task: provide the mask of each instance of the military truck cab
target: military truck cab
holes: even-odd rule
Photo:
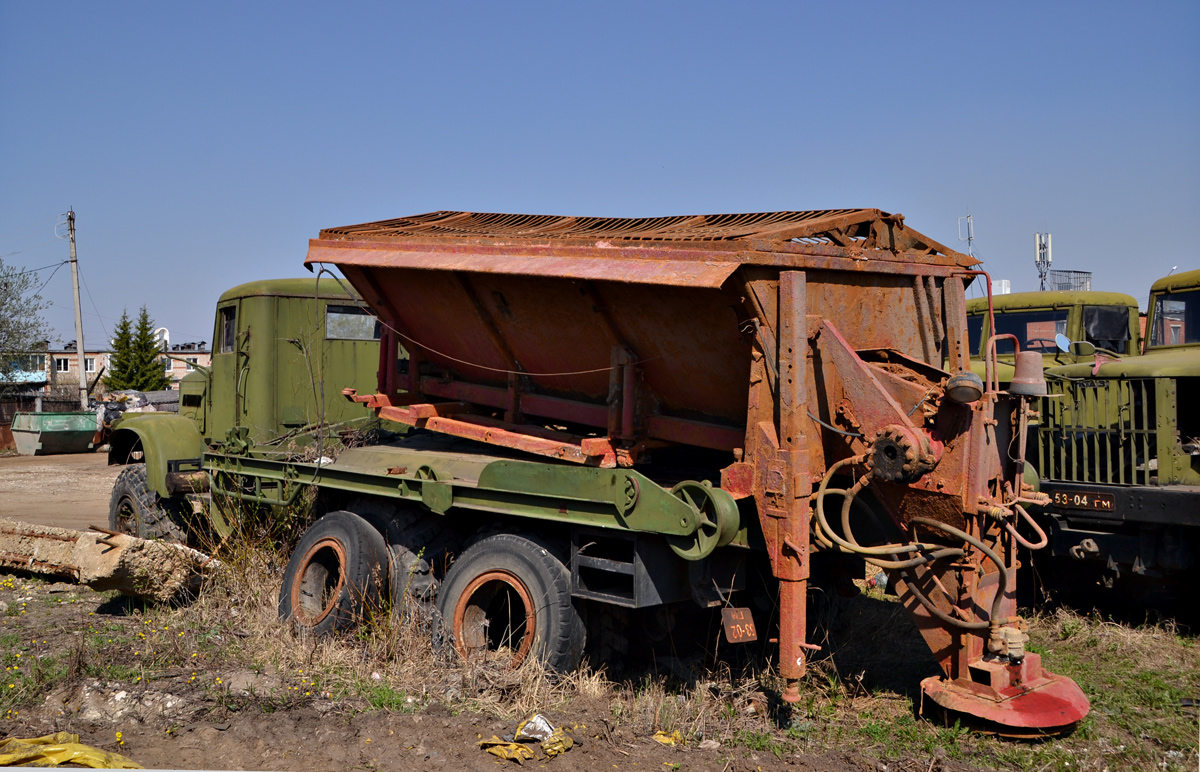
[[[284,455],[302,453],[317,428],[370,419],[370,410],[341,396],[343,387],[370,389],[376,384],[380,360],[380,323],[360,304],[358,295],[332,279],[295,278],[257,281],[236,286],[222,294],[216,304],[211,367],[198,367],[180,382],[180,414],[148,413],[126,415],[116,426],[110,443],[109,464],[131,464],[118,480],[113,493],[111,521],[115,530],[144,531],[153,536],[181,536],[151,523],[162,519],[161,504],[193,490],[200,458],[208,449],[219,448],[236,455],[249,455],[254,448]]]
[[[1122,356],[1136,355],[1141,349],[1141,334],[1137,300],[1127,294],[1089,291],[1046,291],[993,295],[996,334],[1012,334],[1019,340],[1021,351],[1035,351],[1042,354],[1044,368],[1094,360],[1091,355],[1083,356],[1060,351],[1056,345],[1056,335],[1062,334],[1074,341],[1087,341],[1097,348]],[[988,318],[988,301],[985,297],[967,300],[969,344],[972,355],[972,369],[981,379],[985,377],[985,360],[987,342],[993,333]],[[997,375],[1002,389],[1012,380],[1014,368],[1014,349],[1011,339],[1002,339],[997,342]]]
[[[1051,553],[1101,569],[1101,581],[1110,587],[1121,577],[1142,576],[1159,584],[1172,579],[1184,587],[1200,549],[1200,269],[1160,279],[1151,287],[1144,353],[1140,356],[1082,362],[1050,368],[1045,372],[1050,395],[1043,404],[1041,425],[1037,429],[1037,462],[1042,491],[1052,498],[1044,513],[1051,531]]]

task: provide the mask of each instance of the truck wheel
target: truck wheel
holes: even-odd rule
[[[334,511],[324,516],[309,528],[294,551],[285,572],[279,599],[279,618],[290,620],[297,631],[320,636],[354,627],[365,614],[380,609],[381,589],[387,582],[388,551],[383,536],[360,516],[346,511]]]
[[[582,659],[586,635],[584,626],[570,596],[570,572],[551,552],[529,537],[501,533],[483,538],[466,550],[450,568],[440,589],[438,610],[452,633],[455,648],[464,658],[496,656],[515,668],[531,655],[558,673],[577,669]]]
[[[458,552],[460,545],[456,533],[444,517],[436,515],[414,505],[368,498],[359,498],[346,503],[346,509],[359,515],[384,534],[390,555],[389,572],[391,602],[396,609],[403,609],[406,599],[410,599],[431,612],[449,556]]]
[[[145,463],[127,465],[120,473],[114,483],[110,501],[109,526],[111,530],[147,539],[159,539],[167,541],[186,542],[186,534],[183,524],[183,516],[191,507],[185,500],[178,500],[174,497],[165,500],[148,487]]]

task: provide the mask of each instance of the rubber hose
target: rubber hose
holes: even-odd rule
[[[841,467],[851,463],[860,463],[866,456],[856,456],[839,461],[830,467],[819,486],[815,509],[819,526],[823,530],[826,537],[853,554],[880,556],[890,556],[899,553],[907,553],[923,551],[932,548],[921,543],[895,544],[884,545],[877,547],[863,547],[847,541],[840,536],[829,526],[824,513],[824,498],[830,481],[834,473]],[[851,501],[853,489],[847,492],[847,499]],[[854,487],[860,487],[858,483]]]
[[[919,524],[943,531],[965,541],[978,549],[996,565],[999,570],[999,585],[993,601],[990,617],[993,622],[998,619],[1001,604],[1010,582],[1009,570],[994,551],[977,538],[961,530],[936,520],[925,518],[912,518],[909,524]]]
[[[1031,550],[1037,550],[1046,547],[1048,543],[1048,537],[1044,531],[1032,518],[1020,504],[1014,504],[1016,510],[1035,531],[1040,538],[1039,542],[1035,544],[1028,541],[1020,535],[1015,526],[1012,523],[1005,521],[1004,526],[1017,543]]]

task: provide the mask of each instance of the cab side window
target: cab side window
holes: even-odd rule
[[[235,350],[236,328],[236,307],[230,306],[218,310],[218,337],[216,349],[216,353],[230,353]]]
[[[367,311],[357,306],[328,305],[326,316],[326,338],[333,340],[379,340],[381,336],[381,326],[377,319]]]

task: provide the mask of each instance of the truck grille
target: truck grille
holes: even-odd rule
[[[1157,425],[1155,403],[1155,381],[1151,379],[1108,379],[1071,382],[1049,379],[1048,387],[1051,397],[1043,401],[1042,421],[1038,429],[1038,465],[1041,478],[1053,481],[1129,485],[1149,485],[1157,475]]]

